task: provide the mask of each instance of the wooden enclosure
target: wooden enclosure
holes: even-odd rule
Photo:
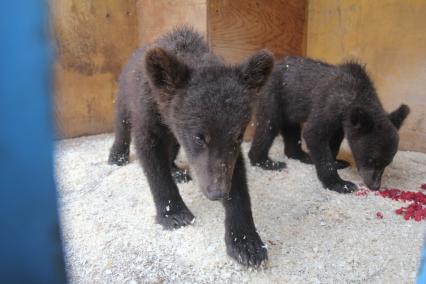
[[[358,0],[270,0],[266,1],[246,0],[71,0],[56,0],[51,2],[53,24],[58,50],[58,59],[56,65],[56,105],[55,109],[60,137],[73,137],[112,131],[113,106],[118,76],[123,65],[136,46],[152,42],[163,33],[180,24],[190,24],[205,35],[213,51],[231,63],[237,62],[263,47],[271,50],[277,58],[287,55],[305,55],[334,63],[351,58],[356,58],[367,64],[386,109],[390,111],[403,101],[412,107],[412,112],[401,132],[401,145],[403,149],[426,151],[426,123],[425,116],[426,62],[426,2],[421,0],[400,1],[396,0],[378,1]],[[250,137],[253,129],[249,129],[246,137]]]
[[[58,132],[60,137],[71,137],[112,131],[113,111],[113,101],[115,96],[116,82],[123,63],[137,46],[138,40],[136,1],[128,0],[95,0],[89,1],[71,0],[53,0],[51,4],[51,11],[54,33],[56,39],[57,57],[55,68],[56,86],[55,109]]]
[[[60,137],[73,137],[112,131],[113,105],[114,95],[117,87],[116,82],[122,66],[135,48],[154,41],[158,36],[181,24],[189,24],[205,35],[214,51],[229,62],[235,62],[262,48],[267,48],[280,56],[286,54],[302,54],[305,10],[305,1],[293,0],[270,0],[266,6],[263,1],[227,0],[110,0],[80,1],[54,0],[52,6],[52,14],[56,39],[58,46],[58,60],[56,66],[56,115]]]

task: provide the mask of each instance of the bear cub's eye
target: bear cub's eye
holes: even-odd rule
[[[242,131],[241,135],[240,133],[236,140],[237,143],[241,143],[243,139],[244,134]]]
[[[206,142],[205,138],[203,134],[198,134],[194,136],[194,140],[197,145],[202,146],[206,144]]]

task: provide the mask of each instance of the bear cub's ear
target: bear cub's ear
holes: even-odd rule
[[[389,118],[395,127],[398,129],[402,126],[402,124],[410,112],[410,108],[407,105],[403,104],[399,106],[399,108],[389,114]]]
[[[353,127],[359,131],[363,133],[367,133],[371,131],[373,129],[374,125],[374,120],[372,116],[366,111],[359,107],[355,107],[357,108],[352,109],[350,113],[350,120]]]
[[[272,55],[268,50],[263,49],[246,60],[240,67],[240,72],[241,70],[243,84],[247,86],[250,89],[260,89],[266,82],[272,70],[274,64],[274,60]]]
[[[173,94],[177,89],[181,88],[185,85],[188,80],[190,72],[188,67],[184,63],[179,61],[174,55],[170,54],[161,48],[153,48],[148,50],[145,56],[145,67],[147,75],[152,85],[157,88],[168,94]]]

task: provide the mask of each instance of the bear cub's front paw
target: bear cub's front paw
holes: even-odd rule
[[[158,211],[157,216],[157,222],[162,225],[165,230],[171,230],[179,228],[194,223],[195,219],[194,215],[192,214],[183,201],[168,200],[168,201],[162,203]]]
[[[192,180],[191,176],[189,174],[188,170],[184,169],[182,169],[175,167],[177,168],[172,169],[172,176],[176,183],[186,183]]]
[[[260,266],[266,262],[268,258],[267,253],[266,245],[262,242],[259,236],[256,231],[250,232],[245,232],[231,231],[226,233],[225,242],[226,240],[227,251],[228,255],[233,258],[238,262],[243,265],[256,268]]]
[[[342,180],[342,181],[339,182],[332,185],[327,188],[334,191],[335,191],[339,193],[351,193],[357,190],[358,189],[357,185],[351,182]]]
[[[278,171],[280,171],[286,168],[286,162],[274,161],[270,159],[264,160],[266,161],[252,163],[253,165],[261,168],[265,170]]]

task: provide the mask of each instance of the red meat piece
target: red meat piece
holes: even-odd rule
[[[384,217],[384,216],[382,212],[378,212],[377,211],[376,216],[378,219],[383,219]]]

